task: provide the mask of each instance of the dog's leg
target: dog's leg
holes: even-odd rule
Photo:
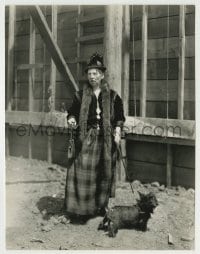
[[[116,224],[111,221],[109,221],[108,228],[108,233],[109,237],[115,237],[118,231],[118,228]]]
[[[143,214],[141,220],[140,218],[139,226],[140,230],[145,231],[147,230],[147,224],[148,220],[150,217],[150,215],[148,214]]]
[[[106,230],[107,228],[105,225],[107,221],[108,223],[108,218],[106,213],[103,219],[100,223],[98,227],[98,230]]]

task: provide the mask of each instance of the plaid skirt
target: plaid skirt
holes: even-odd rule
[[[115,183],[116,153],[116,147],[113,141],[111,154],[112,158],[112,162],[111,175],[106,172],[104,161],[104,137],[97,129],[91,128],[88,132],[85,139],[82,144],[81,150],[80,151],[67,171],[65,194],[65,207],[67,212],[80,215],[92,215],[96,213],[98,209],[106,207],[108,203],[110,196],[114,196]]]

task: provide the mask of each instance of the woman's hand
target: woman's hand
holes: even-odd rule
[[[120,127],[116,127],[115,129],[114,140],[117,146],[119,146],[121,142],[121,128]]]
[[[68,120],[68,125],[73,128],[75,128],[77,124],[76,119],[74,117],[70,117]]]

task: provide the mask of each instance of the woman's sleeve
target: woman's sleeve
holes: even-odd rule
[[[81,99],[79,93],[77,93],[79,92],[75,93],[75,95],[74,95],[72,103],[69,109],[68,110],[67,120],[68,120],[73,117],[75,118],[77,122],[79,121],[79,117],[81,104]]]
[[[115,120],[114,118],[115,122],[115,125],[120,127],[122,128],[125,121],[124,111],[123,107],[123,103],[122,100],[119,95],[116,95],[114,103],[114,110]]]

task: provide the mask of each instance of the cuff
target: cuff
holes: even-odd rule
[[[74,118],[76,121],[76,117],[72,115],[68,115],[67,118],[67,120],[71,120],[69,119]]]
[[[116,127],[120,127],[122,130],[124,122],[122,121],[117,121],[116,123]]]

